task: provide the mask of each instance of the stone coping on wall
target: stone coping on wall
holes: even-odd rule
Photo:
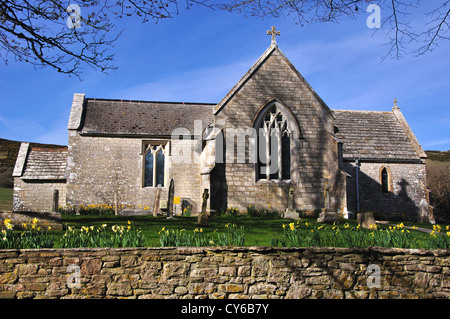
[[[450,298],[450,250],[403,249],[374,247],[362,248],[322,248],[316,247],[300,248],[248,247],[146,247],[142,248],[93,248],[0,250],[0,298],[112,298],[157,299],[237,298],[242,299],[262,298],[275,299],[330,299],[407,298]]]

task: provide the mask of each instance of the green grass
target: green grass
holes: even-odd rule
[[[163,228],[171,230],[179,230],[183,229],[187,232],[192,232],[197,228],[202,228],[204,234],[213,234],[216,229],[218,232],[227,233],[226,224],[233,224],[244,227],[245,233],[245,246],[272,246],[272,239],[281,239],[283,231],[283,226],[296,221],[282,218],[252,218],[247,216],[231,217],[212,217],[210,218],[208,227],[198,227],[196,217],[185,217],[182,224],[179,216],[169,220],[165,217],[141,216],[116,216],[74,215],[62,214],[62,220],[65,225],[74,227],[78,229],[82,226],[99,226],[106,223],[108,228],[117,225],[126,225],[128,220],[133,222],[134,227],[142,231],[146,239],[144,246],[153,247],[160,247],[159,235],[159,231]],[[427,240],[431,235],[410,229],[408,235],[413,236],[421,241]],[[319,228],[322,224],[313,219],[302,219],[300,223],[308,223],[308,228]],[[351,227],[357,228],[358,224],[356,220],[342,220],[338,227],[343,228],[346,223]],[[433,228],[430,224],[411,223],[411,226],[427,228]],[[389,225],[379,225],[378,229],[389,229]],[[324,228],[328,228],[330,233],[332,225],[324,224]],[[53,236],[63,236],[62,232]],[[371,230],[361,230],[367,232],[371,232]]]
[[[226,232],[226,224],[235,224],[238,226],[244,226],[245,232],[245,246],[269,246],[271,238],[278,237],[283,225],[291,220],[281,218],[269,219],[241,217],[232,218],[218,217],[214,217],[210,218],[208,227],[201,227],[197,225],[197,217],[183,217],[183,224],[180,217],[175,217],[171,219],[164,217],[142,216],[106,216],[84,215],[74,215],[62,214],[62,221],[64,225],[71,226],[78,229],[82,226],[99,226],[106,223],[110,228],[114,225],[126,225],[128,220],[132,221],[134,226],[138,229],[142,231],[146,238],[145,246],[160,246],[159,236],[158,233],[162,228],[178,230],[184,229],[189,232],[193,231],[197,228],[202,228],[204,234],[213,233],[216,229],[221,232]]]
[[[299,221],[281,218],[254,218],[247,216],[210,217],[209,225],[201,227],[197,225],[197,217],[184,217],[182,222],[180,217],[169,219],[163,216],[156,217],[150,216],[81,215],[80,215],[62,213],[62,219],[65,229],[74,228],[78,234],[82,227],[91,227],[94,232],[103,225],[107,225],[105,229],[111,233],[114,225],[127,227],[130,220],[133,228],[141,231],[145,241],[139,245],[150,247],[161,247],[159,232],[163,229],[170,231],[166,235],[173,234],[172,229],[176,232],[183,230],[180,234],[198,235],[207,246],[211,237],[215,245],[228,245],[229,241],[221,241],[222,235],[230,234],[231,225],[236,225],[238,230],[244,226],[245,238],[244,246],[323,246],[331,246],[346,247],[366,245],[372,246],[416,248],[441,248],[450,247],[450,236],[446,235],[431,238],[429,234],[410,229],[396,228],[389,225],[378,225],[376,232],[377,241],[370,241],[373,230],[360,229],[356,220],[343,220],[337,225],[323,224],[312,218],[304,218]],[[43,236],[50,239],[54,248],[60,248],[65,231],[51,231]],[[431,227],[427,224],[414,223],[410,226],[425,227]],[[379,229],[390,230],[390,228],[397,229],[393,235]],[[443,234],[448,231],[445,225],[441,225]],[[175,241],[168,240],[167,244],[172,245]],[[199,242],[194,241],[194,245],[198,245]],[[18,236],[21,232],[14,231]],[[215,231],[221,233],[220,237]],[[291,232],[291,227],[296,229]],[[439,241],[444,238],[444,242]]]
[[[0,187],[0,212],[1,210],[6,211],[11,211],[13,207],[13,189],[11,188],[4,188]]]

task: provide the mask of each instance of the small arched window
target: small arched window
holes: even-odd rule
[[[382,192],[384,193],[388,193],[390,188],[389,185],[389,180],[390,178],[389,173],[386,167],[384,167],[381,171],[381,182]]]

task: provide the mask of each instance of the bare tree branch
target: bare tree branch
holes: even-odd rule
[[[49,1],[39,0],[0,0],[0,59],[7,63],[11,56],[17,61],[33,64],[36,67],[50,67],[59,72],[80,77],[86,65],[106,73],[116,69],[112,62],[114,57],[111,48],[122,32],[115,27],[115,20],[130,17],[141,19],[143,23],[172,18],[179,14],[179,4],[177,0],[117,0],[113,1],[101,0],[53,0]],[[450,40],[450,0],[441,0],[432,11],[425,15],[427,21],[422,27],[415,22],[410,25],[410,16],[411,12],[422,7],[423,0],[381,0],[375,1],[381,8],[383,17],[380,29],[374,30],[385,34],[387,50],[385,57],[399,58],[412,52],[421,55],[431,51],[441,43]],[[368,5],[368,0],[220,0],[184,0],[185,7],[200,6],[256,17],[292,17],[299,25],[328,22],[337,23],[347,19],[354,19],[358,16],[366,13],[364,9]],[[80,18],[72,11],[66,12],[70,3],[77,5],[83,10]],[[81,27],[69,28],[70,21],[77,22],[78,17]]]
[[[450,29],[450,0],[447,0],[438,7],[428,14],[432,20],[426,26],[432,26],[420,34],[425,37],[424,45],[419,48],[416,52],[418,55],[422,55],[427,52],[432,51],[432,46],[437,46],[440,41],[450,40],[450,36],[444,34],[448,34]]]

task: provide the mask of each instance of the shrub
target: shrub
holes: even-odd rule
[[[431,192],[431,203],[434,207],[435,217],[438,220],[450,221],[450,162],[443,162],[427,161],[426,167],[427,175],[427,185]]]
[[[271,209],[270,204],[268,209],[266,208],[256,209],[253,205],[249,205],[248,207],[247,205],[247,214],[249,217],[258,218],[276,218],[280,217],[280,215],[277,210]]]

